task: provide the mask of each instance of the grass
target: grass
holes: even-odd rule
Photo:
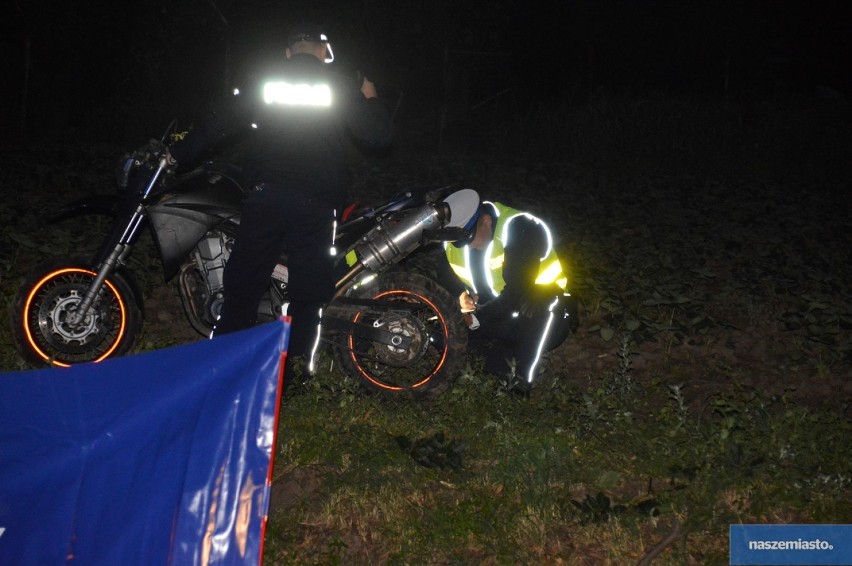
[[[775,101],[748,111],[718,102],[700,103],[648,95],[645,99],[599,98],[586,105],[541,110],[493,134],[494,152],[514,148],[510,155],[477,153],[413,154],[355,164],[352,197],[366,201],[397,192],[408,184],[458,183],[537,214],[550,223],[582,310],[580,331],[551,356],[551,372],[528,399],[511,395],[481,371],[475,358],[448,392],[429,404],[370,396],[326,365],[310,386],[284,400],[265,564],[635,564],[660,544],[659,564],[727,564],[727,530],[730,523],[850,523],[852,484],[848,463],[852,369],[852,257],[849,249],[848,170],[838,166],[850,146],[849,114],[799,100]],[[113,157],[128,149],[52,147],[4,152],[0,172],[0,290],[7,309],[22,277],[40,258],[68,253],[89,245],[96,226],[44,225],[44,212],[74,198],[109,188]],[[131,260],[146,296],[146,325],[138,350],[157,349],[196,338],[184,323],[174,287],[166,284],[148,241]],[[0,371],[24,370],[5,324],[0,326]],[[563,144],[540,144],[548,128],[558,128]]]
[[[281,481],[301,470],[301,486],[312,486],[274,508],[267,543],[266,564],[348,564],[355,563],[454,564],[635,563],[679,524],[684,528],[682,540],[665,551],[663,563],[725,563],[729,523],[791,522],[842,523],[852,520],[847,503],[852,480],[845,451],[852,425],[837,414],[804,408],[789,394],[768,398],[745,386],[714,395],[690,407],[680,387],[658,375],[647,388],[631,382],[629,364],[623,363],[589,379],[585,387],[570,386],[556,374],[526,398],[513,395],[476,371],[469,372],[447,393],[428,405],[366,396],[335,374],[321,373],[307,389],[285,399],[277,460]],[[428,450],[411,450],[418,441]],[[286,480],[275,488],[287,490]]]

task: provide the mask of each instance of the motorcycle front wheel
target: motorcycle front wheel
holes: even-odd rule
[[[429,278],[417,274],[402,272],[384,275],[367,286],[352,291],[348,296],[381,301],[381,308],[363,308],[348,317],[350,322],[364,324],[410,338],[409,347],[401,348],[360,337],[353,331],[344,332],[337,342],[337,357],[346,372],[355,377],[369,390],[389,395],[410,394],[419,397],[434,397],[447,389],[463,365],[467,342],[466,329],[456,302],[445,289]]]
[[[96,275],[80,258],[48,260],[36,268],[20,288],[16,298],[12,320],[14,337],[19,350],[26,360],[36,365],[46,364],[60,367],[89,362],[97,362],[129,353],[140,333],[142,318],[140,307],[132,287],[119,272],[107,277],[86,315],[77,324],[71,324],[69,317],[76,309]]]

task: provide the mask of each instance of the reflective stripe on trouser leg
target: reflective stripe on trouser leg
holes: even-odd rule
[[[319,346],[322,329],[322,308],[320,308],[319,312],[316,337],[309,356],[308,365],[308,373],[313,376],[316,370],[315,363],[316,353]],[[332,212],[332,233],[330,251],[330,255],[335,256],[337,254],[335,245],[336,241],[337,219],[337,213],[335,208]]]
[[[337,217],[336,209],[333,210],[332,235],[331,241],[330,252],[331,256],[336,256],[337,252],[335,244],[336,244]]]
[[[208,339],[213,339],[215,335],[216,331],[216,327],[221,316],[222,315],[220,315],[216,317],[216,321],[211,329]]]
[[[527,384],[532,384],[535,377],[535,372],[538,366],[544,347],[547,342],[553,321],[554,317],[553,310],[559,303],[559,297],[556,297],[548,307],[548,319],[539,341],[534,359],[530,365],[526,378]]]
[[[317,325],[317,331],[315,340],[309,357],[308,364],[308,371],[310,375],[314,375],[316,369],[315,364],[316,353],[319,346],[322,329],[322,307],[319,310],[319,321]]]

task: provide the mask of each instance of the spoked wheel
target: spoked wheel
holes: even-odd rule
[[[131,285],[118,273],[107,278],[89,310],[80,321],[72,324],[72,317],[97,273],[83,266],[84,261],[66,260],[50,260],[38,267],[22,286],[17,296],[13,316],[13,333],[22,355],[30,362],[65,367],[80,363],[101,361],[106,358],[125,354],[133,347],[141,327],[141,312]]]
[[[384,276],[374,283],[349,294],[357,298],[377,300],[381,306],[361,308],[348,320],[401,337],[397,344],[388,344],[359,336],[356,331],[344,332],[337,345],[338,358],[346,371],[357,378],[370,390],[387,394],[411,393],[417,395],[434,396],[445,390],[458,372],[462,363],[467,342],[467,335],[459,310],[449,293],[429,278],[414,273],[397,273]]]

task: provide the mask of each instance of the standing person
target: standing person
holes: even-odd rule
[[[458,296],[460,308],[469,326],[469,343],[472,349],[485,355],[486,371],[505,379],[519,392],[529,392],[541,370],[541,355],[561,344],[577,326],[576,307],[570,295],[565,292],[567,280],[553,245],[551,234],[546,224],[534,216],[497,202],[484,201],[466,226],[469,236],[465,240],[445,244],[445,261],[439,261],[438,278],[447,289]]]
[[[288,253],[290,306],[288,312],[292,319],[288,361],[297,355],[309,361],[317,342],[321,306],[333,295],[334,275],[330,252],[336,210],[340,210],[347,182],[345,144],[347,135],[367,147],[385,148],[392,142],[391,120],[378,100],[374,84],[365,78],[360,84],[331,72],[327,66],[334,57],[327,37],[316,24],[304,23],[295,26],[288,35],[286,60],[266,74],[263,81],[242,93],[235,90],[236,104],[207,121],[171,148],[171,156],[178,164],[195,159],[202,151],[228,137],[246,134],[243,166],[245,185],[250,188],[244,202],[239,230],[224,273],[224,300],[222,313],[212,335],[217,336],[257,324],[257,308],[282,249]]]

